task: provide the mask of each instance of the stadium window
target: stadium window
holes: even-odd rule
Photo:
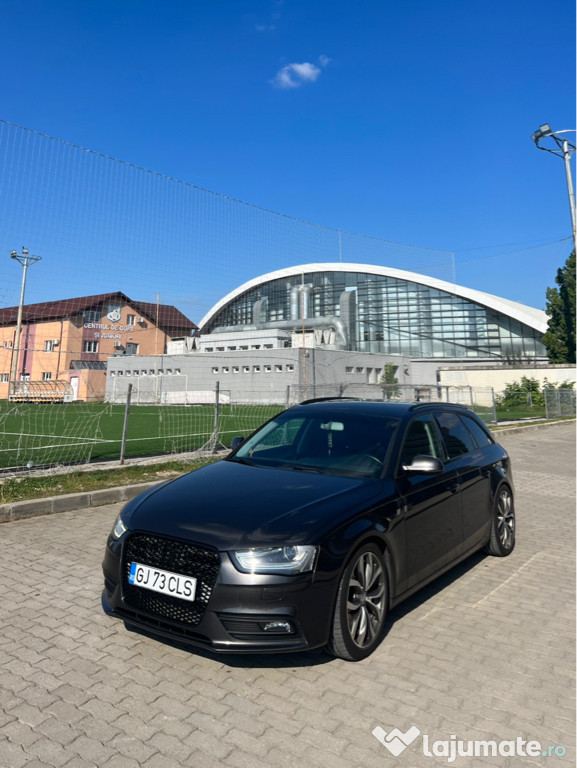
[[[269,373],[272,372],[272,366],[270,365],[264,365],[264,371],[265,373]]]
[[[275,372],[282,372],[282,368],[283,368],[281,364],[276,364],[275,367]]]
[[[260,365],[254,365],[253,368],[253,372],[256,373],[260,372],[261,368]]]
[[[91,310],[83,313],[84,322],[88,323],[89,322],[96,322],[101,319],[101,311]]]
[[[272,349],[273,347],[273,345],[271,344],[266,344],[262,346],[264,347],[262,348],[267,349]]]
[[[121,376],[125,375],[123,374],[125,373],[121,370],[118,370],[116,373],[116,375]]]
[[[180,368],[176,368],[174,371],[175,375],[179,375],[181,374],[181,370]]]
[[[243,366],[243,373],[250,373],[250,366]]]
[[[48,381],[52,379],[52,372],[42,372],[42,381]]]
[[[0,382],[4,383],[9,381],[9,374],[7,373],[3,373],[1,374],[0,375]]]
[[[127,320],[126,324],[130,326],[134,326],[135,324],[136,316],[133,314],[128,314],[127,316]]]
[[[126,346],[126,354],[129,355],[138,355],[138,351],[139,345],[135,343],[127,343]]]
[[[240,345],[240,350],[248,350],[248,345],[242,345],[241,347]]]
[[[232,369],[233,374],[237,374],[241,371],[240,370],[239,366],[233,366],[233,371]]]
[[[214,350],[214,348],[212,347],[205,347],[205,352],[213,352]]]
[[[23,383],[24,382],[30,381],[30,374],[25,373],[21,375],[20,379]]]
[[[222,369],[222,373],[229,373],[229,367],[227,366],[223,366]]]
[[[166,375],[172,375],[173,372],[172,369],[168,368],[170,369],[166,369]]]
[[[217,367],[212,367],[212,373],[215,374],[219,372],[219,368]]]
[[[230,346],[226,348],[228,349],[226,350],[230,351],[234,351],[238,348],[235,346]]]
[[[347,366],[345,370],[346,370],[346,373],[353,373],[354,369],[353,367]]]
[[[111,377],[115,377],[116,375],[116,371],[111,371],[113,370],[109,371],[110,378]]]
[[[86,353],[97,353],[98,351],[98,342],[96,341],[84,341],[83,346],[83,352]]]
[[[216,351],[219,352],[225,351],[225,348],[223,347],[216,347]]]
[[[292,364],[287,364],[286,369],[288,371],[294,371],[294,365]]]
[[[45,342],[44,351],[47,352],[52,352],[54,349],[54,344],[53,340],[46,340]]]
[[[356,373],[358,373],[362,374],[364,372],[364,368],[362,367],[357,367],[356,369]]]

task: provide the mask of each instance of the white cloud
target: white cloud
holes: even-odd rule
[[[318,66],[309,62],[304,62],[300,63],[293,63],[286,65],[279,70],[274,79],[270,82],[276,87],[282,89],[292,89],[297,88],[308,82],[315,82],[321,74],[322,69]],[[325,66],[330,62],[329,58],[324,55],[318,58],[321,67]]]

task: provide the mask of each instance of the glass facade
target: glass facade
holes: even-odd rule
[[[213,316],[202,330],[203,335],[218,330],[232,331],[248,326],[260,328],[277,326],[297,331],[303,327],[322,327],[325,319],[327,327],[336,325],[344,329],[340,339],[346,339],[340,346],[356,351],[408,356],[415,358],[487,358],[510,359],[547,357],[540,332],[509,316],[462,297],[415,282],[362,272],[317,271],[272,280],[253,287],[232,300]]]

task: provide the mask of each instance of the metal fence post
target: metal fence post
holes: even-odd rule
[[[125,462],[126,443],[127,437],[127,432],[129,417],[133,385],[131,382],[128,386],[126,401],[124,420],[122,437],[121,446],[120,459],[120,463],[122,466]]]
[[[492,413],[493,415],[493,423],[497,424],[498,423],[496,410],[496,405],[494,389],[495,388],[491,388]]]
[[[211,449],[214,454],[216,452],[219,440],[219,410],[220,401],[219,403],[220,393],[220,384],[217,380],[215,388],[215,398],[214,419],[213,436]]]

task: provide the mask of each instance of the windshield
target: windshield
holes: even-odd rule
[[[260,466],[266,466],[354,477],[379,477],[382,473],[391,439],[398,423],[397,419],[348,413],[340,415],[324,414],[306,414],[287,411],[264,426],[243,444],[230,460]]]

